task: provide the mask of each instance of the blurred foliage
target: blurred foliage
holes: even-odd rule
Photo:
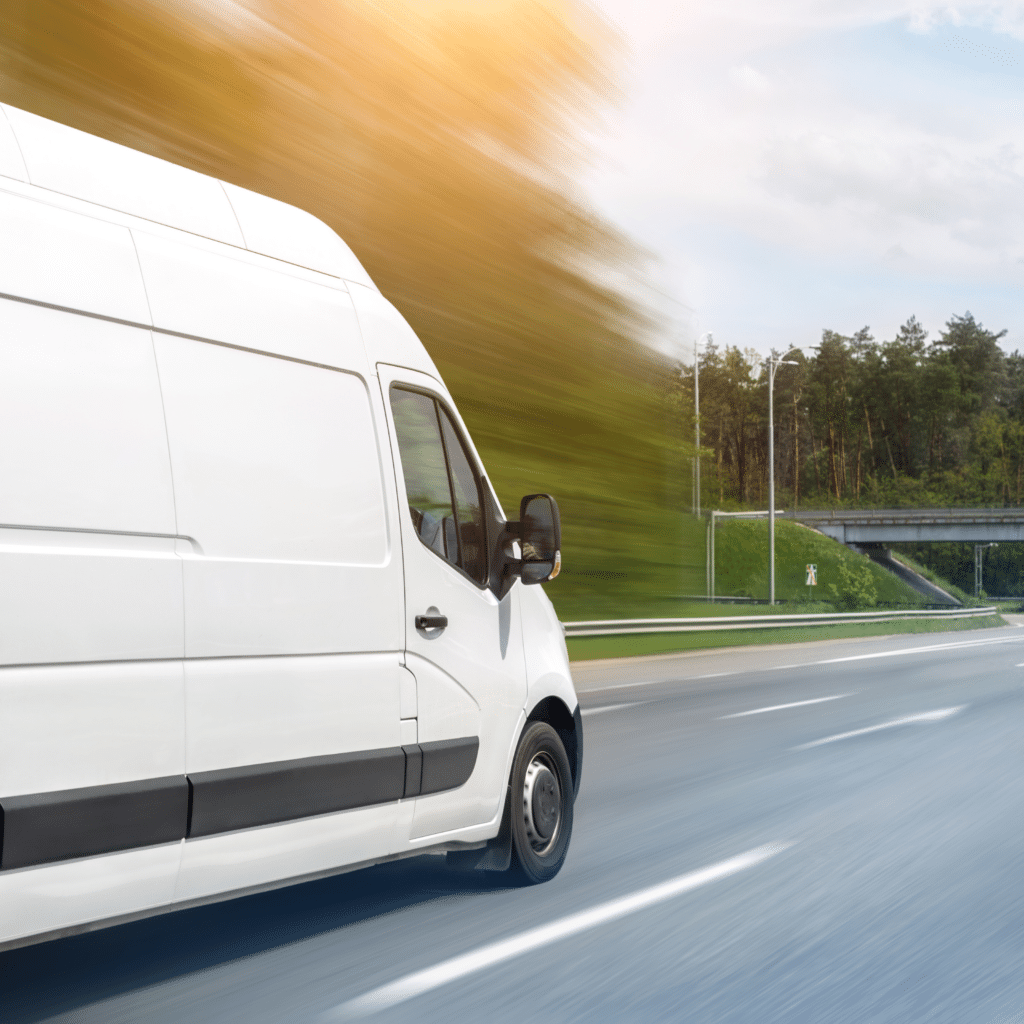
[[[602,104],[615,94],[606,72],[618,40],[582,0],[269,0],[192,4],[163,0],[7,0],[0,50],[0,95],[9,103],[295,204],[324,219],[349,243],[385,294],[405,315],[431,352],[460,407],[508,513],[515,516],[521,493],[550,490],[562,504],[566,570],[548,590],[564,618],[628,611],[646,601],[703,587],[702,545],[697,549],[678,510],[688,496],[690,450],[675,437],[662,386],[666,370],[642,343],[651,325],[642,302],[605,282],[640,279],[645,254],[595,216],[579,198],[572,179],[586,155],[578,141]],[[685,476],[686,494],[670,482]]]

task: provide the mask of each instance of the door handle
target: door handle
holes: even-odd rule
[[[415,619],[415,626],[417,630],[436,629],[445,629],[448,625],[448,620],[447,616],[440,614],[432,615],[417,615]]]

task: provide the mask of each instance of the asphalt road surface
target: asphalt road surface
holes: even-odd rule
[[[611,1021],[732,1022],[959,1022],[1006,1024],[1024,1019],[1024,628],[782,645],[580,666],[577,679],[585,714],[586,757],[572,846],[564,869],[552,883],[528,889],[503,888],[485,875],[449,873],[440,857],[422,857],[297,887],[0,954],[0,1017],[3,1021],[318,1022],[351,1020],[533,1022]]]

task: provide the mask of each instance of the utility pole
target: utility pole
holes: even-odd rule
[[[987,548],[999,546],[995,542],[986,544],[974,544],[975,562],[975,578],[974,597],[978,598],[983,587],[982,572],[983,551]]]
[[[768,455],[769,471],[769,547],[770,581],[769,604],[774,607],[775,601],[775,507],[774,484],[774,434],[773,391],[776,369],[781,365],[799,365],[792,361],[787,361],[772,349],[768,359],[769,373],[769,401],[768,405],[769,417]],[[795,350],[792,348],[784,354],[786,355]]]

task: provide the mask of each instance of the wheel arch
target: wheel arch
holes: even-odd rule
[[[564,701],[558,696],[548,696],[537,703],[528,714],[524,728],[532,721],[542,721],[551,726],[557,733],[565,749],[573,777],[574,799],[578,795],[582,772],[583,750],[583,739],[582,720],[578,703],[574,712],[570,712]]]

